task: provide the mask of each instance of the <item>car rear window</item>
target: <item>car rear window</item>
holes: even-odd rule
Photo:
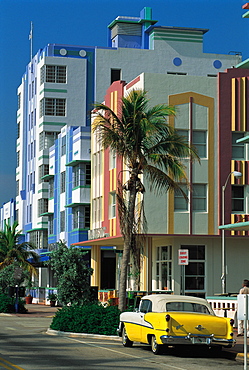
[[[168,302],[170,303],[166,303],[166,311],[171,311],[188,312],[201,313],[206,314],[210,314],[210,312],[206,306],[201,304],[188,302]]]

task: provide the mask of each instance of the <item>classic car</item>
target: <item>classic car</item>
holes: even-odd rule
[[[142,297],[137,311],[133,312],[125,312],[121,313],[118,334],[122,339],[123,346],[127,347],[131,347],[134,341],[142,343],[150,344],[154,354],[158,354],[167,346],[173,346],[186,344],[193,345],[201,345],[218,348],[234,346],[235,342],[233,338],[233,328],[234,320],[229,318],[216,316],[208,302],[205,299],[189,296],[162,294],[153,294]]]

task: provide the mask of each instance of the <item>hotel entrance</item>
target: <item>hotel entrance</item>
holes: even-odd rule
[[[181,245],[181,249],[188,250],[189,254],[189,258],[188,265],[181,265],[181,294],[205,298],[206,291],[205,290],[205,272],[206,268],[205,263],[206,265],[205,258],[205,245]]]

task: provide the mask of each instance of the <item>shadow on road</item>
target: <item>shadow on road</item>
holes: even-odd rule
[[[186,346],[182,346],[178,345],[180,346],[173,346],[165,347],[162,354],[164,355],[168,355],[183,358],[223,358],[231,360],[235,360],[237,354],[236,352],[223,350],[220,348],[210,348],[199,346],[194,347],[185,345]],[[151,347],[149,346],[142,346],[140,347],[147,351],[151,351]]]

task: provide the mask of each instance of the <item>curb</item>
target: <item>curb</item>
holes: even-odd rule
[[[244,357],[244,353],[237,353],[237,357]],[[247,359],[249,359],[249,353],[247,353]]]
[[[47,329],[47,330],[46,334],[50,335],[59,336],[71,337],[90,338],[101,339],[110,340],[121,341],[121,338],[117,336],[110,336],[97,334],[79,333],[70,332],[58,331],[51,329]]]

